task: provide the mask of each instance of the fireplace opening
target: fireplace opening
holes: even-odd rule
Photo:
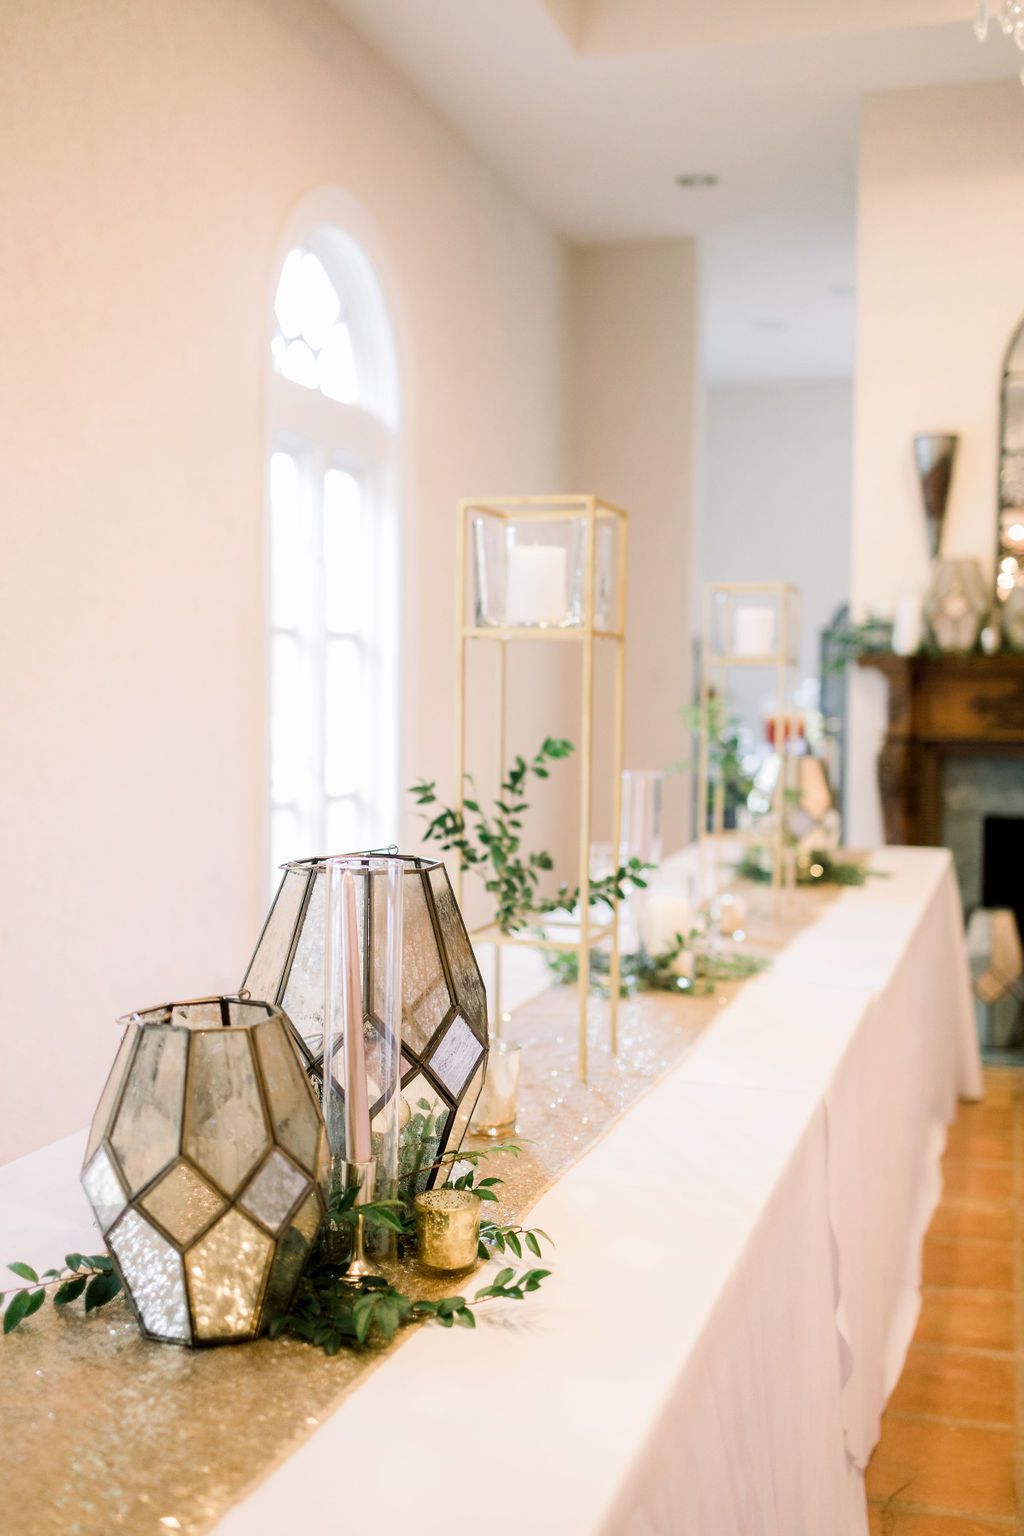
[[[982,880],[982,907],[987,908],[1005,907],[1012,909],[1015,915],[1019,932],[1024,936],[1024,817],[984,816],[983,821]]]

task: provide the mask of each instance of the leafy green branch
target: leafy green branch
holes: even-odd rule
[[[540,896],[540,878],[554,868],[552,856],[545,850],[523,850],[523,836],[529,781],[549,779],[551,764],[571,756],[574,744],[562,738],[546,737],[530,760],[517,754],[489,811],[477,799],[473,776],[466,774],[467,793],[460,808],[447,806],[437,798],[436,781],[419,780],[409,789],[419,807],[426,808],[424,842],[437,841],[443,851],[457,853],[462,871],[477,874],[495,905],[495,921],[504,934],[519,932],[540,916],[576,909],[581,898],[580,888],[561,883],[553,896]],[[624,899],[627,884],[644,887],[644,875],[651,867],[634,858],[619,866],[615,872],[590,883],[589,905]]]
[[[712,692],[707,700],[705,712],[698,703],[684,707],[681,712],[685,728],[699,739],[706,738],[708,773],[708,802],[704,810],[709,825],[712,818],[715,787],[722,786],[724,814],[731,820],[737,810],[745,804],[754,784],[754,778],[745,765],[746,757],[740,721],[730,711],[726,699]],[[693,760],[674,765],[680,771],[693,770],[698,766]]]
[[[523,1256],[523,1244],[537,1258],[542,1258],[541,1239],[553,1245],[553,1239],[542,1229],[525,1227],[518,1224],[503,1224],[488,1220],[481,1220],[478,1253],[479,1259],[488,1260],[495,1251],[504,1254],[507,1250],[521,1260]],[[505,1181],[493,1175],[477,1181],[474,1167],[452,1182],[451,1188],[474,1191],[484,1202],[496,1202],[500,1199],[496,1189]],[[488,1148],[479,1156],[498,1149]]]
[[[496,1252],[503,1254],[510,1251],[517,1259],[523,1259],[523,1244],[537,1258],[542,1258],[541,1239],[553,1245],[553,1239],[541,1228],[526,1228],[520,1225],[502,1225],[481,1220],[478,1254],[480,1258],[486,1260]]]
[[[870,614],[866,620],[856,623],[846,621],[825,632],[830,654],[824,665],[824,671],[830,673],[841,673],[849,663],[862,655],[892,652],[893,621]]]
[[[448,1151],[428,1167],[442,1169],[464,1161],[475,1168],[481,1160],[503,1153],[519,1156],[523,1145],[529,1142],[508,1141],[510,1142],[493,1142],[484,1147],[473,1149],[463,1147]]]
[[[343,1348],[361,1348],[374,1344],[388,1345],[402,1328],[432,1321],[449,1328],[454,1326],[475,1327],[475,1318],[471,1309],[490,1299],[521,1300],[534,1291],[551,1272],[544,1269],[529,1269],[518,1275],[512,1267],[501,1270],[490,1284],[479,1289],[471,1300],[461,1294],[436,1300],[412,1298],[384,1282],[377,1284],[367,1283],[360,1291],[340,1283],[345,1270],[334,1265],[319,1265],[306,1272],[291,1312],[271,1322],[270,1338],[292,1335],[334,1356]]]
[[[48,1289],[55,1287],[52,1301],[56,1308],[62,1309],[84,1295],[84,1309],[88,1313],[112,1300],[121,1290],[121,1283],[108,1254],[86,1256],[76,1253],[66,1255],[63,1269],[46,1269],[41,1276],[28,1264],[18,1261],[7,1266],[17,1277],[28,1283],[0,1294],[0,1306],[4,1307],[3,1316],[3,1334],[10,1334],[43,1306]]]
[[[356,1202],[359,1191],[353,1187],[343,1190],[335,1190],[328,1201],[327,1210],[328,1218],[333,1225],[348,1225],[355,1227],[361,1217],[366,1225],[381,1227],[403,1235],[409,1235],[410,1227],[405,1215],[405,1202],[398,1200],[376,1200],[357,1206]]]

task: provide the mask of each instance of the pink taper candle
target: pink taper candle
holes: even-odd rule
[[[343,1020],[345,1077],[344,1090],[345,1157],[348,1162],[369,1162],[372,1156],[363,1030],[363,1020],[355,878],[349,869],[342,874],[341,950],[344,1008]]]

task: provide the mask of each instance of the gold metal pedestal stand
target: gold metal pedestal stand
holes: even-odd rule
[[[714,862],[714,881],[718,888],[717,844],[740,835],[724,830],[724,787],[720,780],[712,785],[709,757],[709,704],[713,692],[726,706],[728,673],[734,669],[758,668],[775,673],[774,748],[779,757],[779,770],[772,794],[772,896],[795,884],[795,863],[786,844],[787,749],[792,705],[793,679],[799,664],[799,591],[783,581],[708,583],[704,589],[699,706],[700,733],[698,801],[698,838],[702,876],[710,853]],[[738,608],[759,606],[759,600],[775,614],[773,647],[746,654],[736,646],[736,612]]]
[[[580,938],[562,940],[525,934],[505,934],[493,923],[470,932],[473,943],[497,945],[493,1001],[494,1033],[501,1034],[501,952],[507,945],[578,954],[579,1019],[578,1061],[580,1080],[587,1079],[587,1018],[591,946],[604,940],[611,940],[610,1003],[611,1048],[617,1051],[617,1018],[620,970],[618,904],[614,903],[610,923],[592,923],[590,903],[595,645],[599,642],[615,647],[614,714],[612,758],[613,790],[612,841],[614,867],[618,867],[621,841],[627,536],[629,514],[591,494],[468,499],[459,502],[457,544],[457,805],[462,812],[466,769],[467,650],[474,643],[499,646],[498,746],[499,777],[503,778],[506,766],[507,682],[507,649],[510,643],[578,646],[582,668],[582,705],[580,727],[579,858]],[[503,627],[481,624],[475,601],[470,614],[467,531],[472,518],[500,519],[505,523],[583,521],[583,594],[581,623],[562,625],[526,625]],[[598,528],[610,525],[617,567],[614,584],[617,607],[611,627],[597,627]],[[456,873],[456,895],[462,902],[462,871]]]

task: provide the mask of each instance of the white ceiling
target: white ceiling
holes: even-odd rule
[[[1000,33],[979,47],[970,28],[971,0],[734,0],[729,4],[674,0],[332,0],[340,12],[387,57],[553,227],[576,243],[696,235],[703,251],[705,363],[712,380],[849,376],[853,367],[857,132],[861,99],[869,92],[1014,75],[1024,59]],[[681,190],[674,177],[690,170],[716,172],[722,183],[711,191]]]

